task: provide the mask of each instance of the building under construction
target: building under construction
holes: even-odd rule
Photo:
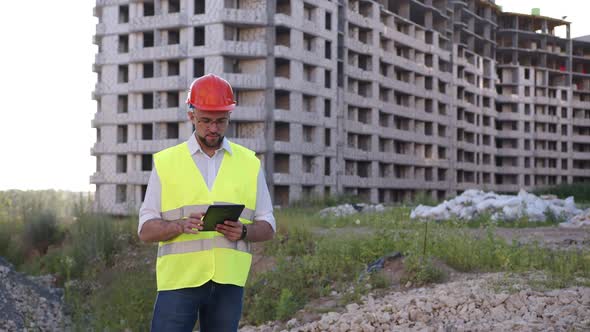
[[[508,192],[537,187],[590,180],[590,42],[570,38],[569,22],[534,14],[528,15],[503,12],[493,1],[479,0],[144,0],[96,0],[95,15],[99,19],[94,40],[99,47],[94,66],[99,78],[94,93],[98,108],[92,126],[97,130],[97,141],[91,151],[98,163],[90,181],[96,185],[97,203],[102,210],[119,215],[134,211],[141,203],[152,167],[152,153],[187,140],[193,129],[186,116],[185,93],[193,79],[207,73],[216,73],[231,82],[238,103],[226,135],[233,141],[255,150],[262,161],[275,205],[307,198],[341,194],[355,195],[367,201],[388,203],[410,199],[419,191],[440,199],[471,188]],[[557,37],[555,28],[565,30],[565,36]]]

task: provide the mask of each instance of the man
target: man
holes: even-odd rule
[[[242,309],[243,290],[249,271],[251,260],[248,242],[264,241],[272,238],[276,227],[269,193],[259,160],[251,150],[230,141],[223,136],[235,105],[232,88],[227,81],[210,73],[195,80],[191,85],[187,102],[189,106],[188,116],[196,129],[186,142],[154,154],[154,166],[149,181],[145,199],[140,211],[138,234],[143,242],[159,242],[156,272],[158,290],[151,327],[151,331],[192,331],[197,319],[200,323],[200,331],[237,331]],[[238,221],[227,221],[216,226],[216,231],[203,231],[202,217],[208,206],[215,203],[244,204],[245,208]]]

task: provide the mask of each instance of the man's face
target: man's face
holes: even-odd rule
[[[208,111],[194,110],[193,112],[189,112],[189,117],[195,126],[198,140],[204,145],[210,148],[218,148],[223,140],[224,134],[228,124],[230,112],[228,111]]]

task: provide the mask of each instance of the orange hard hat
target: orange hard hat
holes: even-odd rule
[[[222,78],[213,74],[208,74],[194,80],[190,87],[186,103],[192,108],[208,111],[230,111],[235,108],[235,104],[233,92],[230,84]]]

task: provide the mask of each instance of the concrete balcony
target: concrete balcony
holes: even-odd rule
[[[334,185],[336,182],[334,177],[326,176],[324,176],[324,172],[320,173],[318,168],[311,173],[305,173],[301,174],[300,179],[300,183],[303,185]]]
[[[97,24],[96,25],[96,35],[99,36],[117,34],[125,34],[129,33],[129,24],[113,24],[99,23]]]
[[[91,121],[91,128],[97,128],[106,125],[114,125],[119,124],[128,123],[128,117],[129,119],[128,113],[109,113],[102,111],[104,112],[98,112],[94,114],[94,118]]]
[[[293,52],[290,47],[282,45],[275,45],[274,47],[274,51],[275,57],[292,58],[294,58],[294,56]]]
[[[471,152],[475,152],[478,151],[479,147],[475,142],[460,141],[456,141],[455,144],[457,148],[464,149]]]
[[[124,94],[128,93],[128,88],[129,84],[127,83],[120,83],[110,84],[102,82],[100,82],[95,84],[95,88],[94,92],[96,95],[115,94]]]
[[[180,107],[178,108],[162,108],[146,110],[132,110],[128,113],[111,113],[103,112],[95,113],[95,116],[91,123],[94,128],[105,125],[128,124],[164,122],[176,122],[189,121],[186,112],[187,111]]]
[[[373,51],[374,47],[371,45],[365,44],[361,42],[360,41],[349,37],[350,38],[346,38],[346,45],[351,49],[359,53],[370,54],[372,54],[374,50]]]
[[[585,135],[573,134],[571,137],[571,141],[582,143],[586,143],[590,142],[590,137],[589,135]]]
[[[133,80],[129,84],[129,92],[143,92],[158,91],[181,90],[185,90],[189,85],[187,78],[183,76],[171,76],[167,77],[142,78]]]
[[[127,184],[144,185],[148,183],[151,171],[131,171],[133,172],[119,173],[94,173],[90,178],[90,183],[101,184]]]
[[[92,184],[102,184],[106,183],[105,173],[97,172],[96,172],[90,176],[89,181]]]
[[[125,181],[130,184],[135,184],[140,185],[147,184],[149,180],[150,175],[151,171],[131,171],[133,172],[128,172],[126,178],[125,176]]]
[[[575,118],[574,116],[573,121],[577,126],[590,126],[590,118]]]
[[[523,119],[523,115],[519,114],[521,113],[513,112],[498,112],[496,118],[499,120],[507,120],[518,121]]]
[[[100,142],[95,143],[91,150],[91,155],[104,154],[113,154],[154,153],[180,143],[185,139],[167,139],[165,140],[151,140],[131,141],[127,143],[121,143],[117,144],[112,143]]]
[[[254,42],[234,41],[230,41],[224,40],[215,44],[213,48],[218,52],[225,55],[243,56],[250,57],[265,57],[267,52],[267,47],[265,43],[261,42]]]
[[[590,169],[580,169],[574,168],[569,171],[569,175],[576,176],[590,177]]]
[[[278,13],[274,15],[274,22],[276,26],[284,26],[295,27],[299,27],[300,25],[296,19],[295,19],[291,16],[284,14],[278,14]]]
[[[157,29],[178,28],[186,27],[190,25],[190,23],[187,15],[183,13],[174,13],[170,14],[166,14],[146,17],[136,17],[132,19],[129,25],[129,30],[132,32],[151,30]]]
[[[347,66],[345,72],[346,70],[346,75],[353,77],[357,79],[370,81],[376,78],[375,74],[371,71],[364,70],[360,68],[351,66]]]
[[[175,108],[160,108],[149,110],[132,110],[129,114],[129,123],[138,123],[161,122],[188,122],[188,118],[186,108],[183,106]]]
[[[423,52],[431,51],[426,44],[424,40],[415,38],[411,36],[398,31],[398,30],[386,27],[384,30],[384,35],[389,38],[393,39],[395,42],[399,42],[417,49]]]
[[[572,100],[571,103],[572,107],[577,108],[589,108],[590,106],[590,101],[584,101],[576,100]]]
[[[221,8],[206,14],[205,21],[213,23],[217,22],[230,23],[234,23],[242,25],[258,25],[262,26],[267,24],[268,19],[267,17],[266,8],[262,8],[258,10],[227,8]],[[193,16],[191,19],[192,23],[197,24],[203,24],[203,19],[198,16]]]
[[[261,133],[261,137],[257,138],[231,138],[231,141],[244,146],[254,151],[259,153],[266,152],[267,148],[266,147],[266,143],[264,135],[264,133]]]
[[[455,168],[463,170],[474,171],[475,171],[479,170],[480,166],[481,165],[478,165],[473,162],[468,162],[462,161],[464,162],[458,161],[455,164]]]
[[[533,173],[536,175],[549,175],[560,176],[564,174],[564,170],[557,168],[540,167],[537,167],[533,168]]]
[[[542,150],[538,149],[540,150],[534,150],[532,155],[533,157],[548,158],[552,158],[561,157],[561,153],[557,151],[547,150]],[[562,156],[565,157],[567,156]]]
[[[346,12],[347,17],[349,21],[350,22],[358,26],[365,27],[371,27],[373,22],[373,18],[368,18],[364,16],[357,12],[347,9]]]
[[[132,49],[130,53],[130,60],[134,62],[163,59],[180,58],[187,57],[188,53],[188,49],[187,45],[169,45],[165,46],[160,46],[156,47],[142,48]]]
[[[521,131],[507,130],[505,131],[497,131],[497,137],[500,138],[510,138],[519,139],[527,137],[525,136],[527,135],[523,132]]]
[[[375,107],[377,102],[378,101],[371,97],[365,97],[352,92],[345,92],[344,97],[345,103],[347,103],[357,105],[363,105],[369,107]]]
[[[274,88],[276,89],[280,89],[292,91],[300,91],[300,85],[302,84],[296,84],[289,79],[291,78],[279,77],[275,77],[274,80]]]
[[[109,6],[114,5],[126,4],[130,1],[126,0],[96,0],[96,6],[99,7]]]
[[[495,185],[494,186],[497,192],[518,192],[521,188],[522,187],[518,184],[497,184]]]
[[[572,152],[571,157],[572,159],[589,160],[590,160],[590,151],[588,152]]]
[[[552,123],[559,123],[561,119],[560,117],[555,115],[555,116],[539,114],[535,114],[537,115],[533,115],[533,119],[536,121]]]
[[[558,141],[564,137],[560,134],[558,133],[542,132],[536,132],[532,135],[534,139],[541,140],[549,140]],[[590,136],[588,136],[587,138],[586,136],[586,140],[590,140]],[[525,137],[525,135],[522,136]]]
[[[241,106],[237,105],[231,115],[231,121],[255,121],[262,122],[266,121],[266,112],[264,106]]]
[[[112,64],[116,64],[129,63],[130,61],[130,57],[129,53],[106,54],[104,53],[99,53],[95,54],[95,64],[97,65]]]
[[[520,149],[516,148],[497,148],[496,153],[497,156],[518,157],[522,155],[523,153],[524,152]]]
[[[266,89],[266,76],[263,74],[238,73],[223,73],[222,76],[229,82],[231,82],[233,88],[244,89]]]
[[[299,110],[286,110],[274,109],[274,121],[282,122],[299,123],[306,123],[318,125],[322,125],[324,121],[317,112],[302,112]]]

